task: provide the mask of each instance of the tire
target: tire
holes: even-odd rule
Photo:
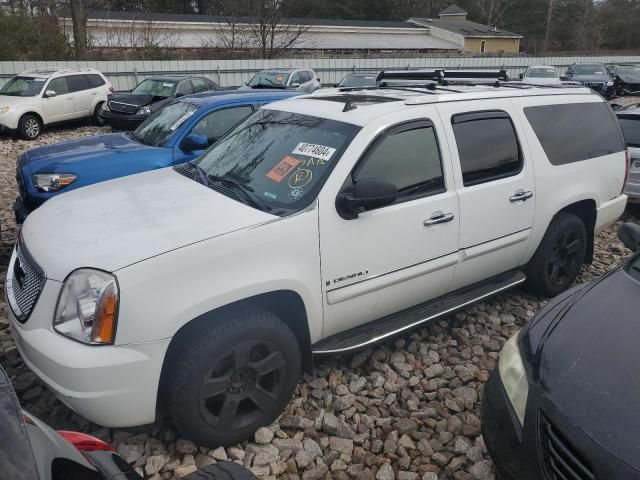
[[[105,122],[104,121],[100,115],[100,113],[105,102],[101,102],[96,105],[94,112],[91,119],[92,124],[96,126],[104,126]]]
[[[228,461],[218,462],[218,463],[206,466],[199,469],[195,472],[185,476],[183,480],[256,480],[255,475],[248,469],[234,462]]]
[[[40,135],[42,131],[42,122],[36,115],[32,114],[25,114],[20,118],[18,126],[18,132],[21,138],[28,140],[33,140],[37,139]]]
[[[233,445],[251,437],[258,428],[272,423],[290,399],[297,384],[301,371],[301,357],[296,337],[288,327],[272,313],[263,311],[233,313],[218,321],[207,330],[195,332],[176,355],[177,362],[168,382],[168,402],[169,412],[174,424],[183,436],[202,446],[211,447]]]
[[[527,267],[528,284],[534,292],[544,296],[552,297],[569,288],[574,282],[585,259],[587,244],[587,234],[585,226],[581,219],[571,213],[560,213],[551,222],[536,252]]]

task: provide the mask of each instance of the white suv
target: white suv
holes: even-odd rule
[[[112,427],[139,426],[167,413],[183,435],[203,445],[233,444],[250,436],[258,426],[271,423],[289,399],[303,369],[311,369],[313,355],[352,351],[447,314],[493,294],[527,281],[535,291],[551,296],[571,286],[582,264],[592,260],[594,233],[615,221],[625,209],[626,197],[622,192],[628,162],[619,125],[605,100],[585,88],[541,88],[509,84],[503,87],[459,86],[423,90],[415,86],[313,95],[269,104],[244,121],[198,159],[190,163],[93,185],[52,199],[28,217],[13,255],[6,281],[12,328],[23,359],[66,404],[95,423]]]
[[[99,71],[90,68],[74,69],[41,69],[25,72],[13,78],[0,89],[0,130],[17,131],[22,138],[29,140],[35,139],[40,135],[43,126],[83,118],[92,118],[95,122],[99,122],[99,112],[108,95],[113,92],[113,87]]]

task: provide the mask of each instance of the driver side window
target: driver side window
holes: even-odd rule
[[[193,87],[190,80],[185,80],[180,82],[176,90],[176,96],[178,97],[186,95],[189,95],[194,93]]]
[[[193,129],[191,133],[201,134],[207,137],[209,145],[212,145],[233,127],[252,113],[254,109],[249,105],[244,105],[215,111],[207,115],[200,120]]]
[[[56,92],[56,95],[63,95],[68,93],[68,88],[65,76],[50,80],[49,84],[45,90],[52,90]]]
[[[289,85],[300,84],[304,83],[303,82],[301,74],[301,72],[294,72],[296,73],[292,74],[291,79],[289,83]]]
[[[435,130],[431,122],[426,120],[422,120],[394,127],[377,139],[354,170],[351,177],[352,185],[363,179],[380,179],[394,184],[398,190],[397,203],[445,192],[445,184],[439,148]]]

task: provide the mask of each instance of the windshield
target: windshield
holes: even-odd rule
[[[354,125],[300,114],[270,110],[260,110],[236,127],[195,162],[210,177],[227,177],[242,184],[264,203],[272,213],[302,208],[310,203],[316,196],[328,175],[360,128]]]
[[[25,77],[14,77],[0,89],[0,95],[24,97],[32,97],[39,94],[47,80],[43,78]]]
[[[340,82],[339,87],[373,87],[377,85],[376,79],[375,75],[368,76],[354,75],[348,75]]]
[[[143,144],[156,147],[164,147],[180,126],[199,109],[194,105],[189,103],[180,101],[171,104],[159,110],[153,114],[137,128],[133,134],[134,138]]]
[[[247,84],[249,86],[254,87],[258,86],[276,88],[285,88],[287,80],[289,76],[289,72],[269,71],[261,71],[254,76]]]
[[[616,69],[617,73],[636,74],[640,74],[640,66],[627,65],[617,66]]]
[[[607,73],[605,66],[601,64],[596,64],[594,65],[576,65],[575,70],[575,74],[590,75],[603,75]]]
[[[527,76],[533,78],[556,78],[557,74],[555,68],[550,67],[546,68],[533,68],[528,70]]]
[[[153,79],[146,79],[137,86],[131,93],[144,94],[149,94],[155,97],[167,97],[171,96],[175,85],[177,81]]]

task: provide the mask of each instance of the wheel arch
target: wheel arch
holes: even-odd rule
[[[578,217],[582,221],[585,226],[587,237],[587,246],[585,258],[585,263],[592,263],[594,256],[594,247],[595,227],[597,216],[597,212],[596,201],[592,199],[585,199],[583,200],[576,201],[564,207],[555,214],[553,218],[555,219],[559,213],[570,213]]]
[[[25,115],[32,115],[38,118],[42,126],[46,125],[45,124],[43,115],[34,110],[27,110],[19,115],[18,120],[18,124],[19,126],[20,122]]]
[[[308,372],[312,370],[313,360],[307,310],[301,296],[293,290],[279,290],[260,294],[219,307],[199,315],[183,325],[173,336],[164,357],[156,402],[156,416],[161,417],[167,412],[163,394],[166,389],[171,378],[173,365],[181,348],[195,336],[199,336],[207,328],[208,324],[223,316],[246,310],[259,309],[270,311],[285,323],[292,331],[297,339],[300,350],[303,371]]]

